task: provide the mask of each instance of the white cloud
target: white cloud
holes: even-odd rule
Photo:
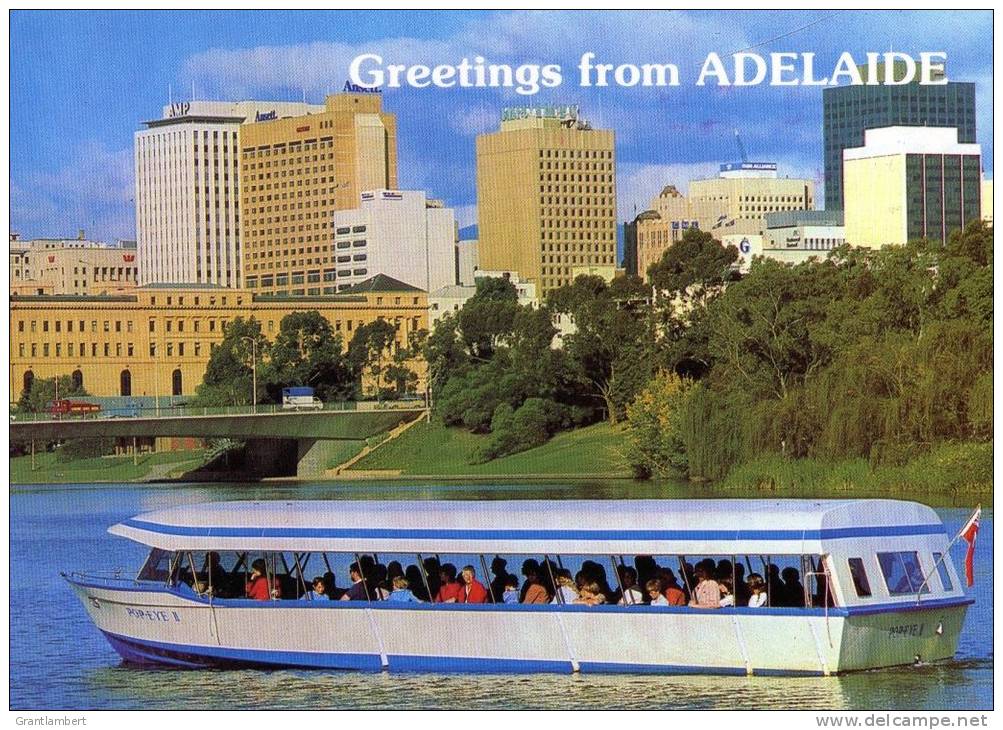
[[[617,186],[618,220],[632,220],[635,215],[649,208],[651,202],[666,185],[674,185],[685,194],[690,180],[716,176],[718,171],[718,162],[704,162],[659,164],[622,163],[617,165]]]
[[[50,172],[35,172],[23,180],[11,185],[11,229],[22,233],[24,237],[75,237],[78,229],[84,229],[88,238],[111,241],[117,238],[135,238],[133,197],[134,193],[133,149],[110,150],[99,142],[90,141],[83,144],[61,168]]]

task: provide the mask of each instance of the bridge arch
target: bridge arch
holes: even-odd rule
[[[183,385],[182,373],[179,367],[172,372],[172,396],[178,396],[182,395]]]
[[[120,396],[131,396],[132,394],[131,372],[127,369],[123,369],[120,374]]]

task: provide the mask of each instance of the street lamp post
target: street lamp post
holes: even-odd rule
[[[252,412],[256,414],[257,395],[256,378],[256,364],[257,360],[256,351],[256,341],[254,338],[245,336],[240,339],[250,341],[252,349]]]

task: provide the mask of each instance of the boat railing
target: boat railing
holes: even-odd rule
[[[61,573],[62,577],[72,580],[80,580],[84,581],[93,580],[98,580],[104,582],[117,582],[132,585],[138,585],[142,582],[136,576],[135,571],[131,571],[124,568],[113,568],[113,569],[102,571],[74,571]]]

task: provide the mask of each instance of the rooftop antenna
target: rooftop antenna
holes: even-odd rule
[[[191,84],[191,101],[195,101],[195,83],[194,79],[192,79]]]
[[[741,157],[742,162],[748,162],[748,158],[746,150],[743,143],[742,143],[738,129],[735,129],[734,132],[736,143],[739,149]]]

